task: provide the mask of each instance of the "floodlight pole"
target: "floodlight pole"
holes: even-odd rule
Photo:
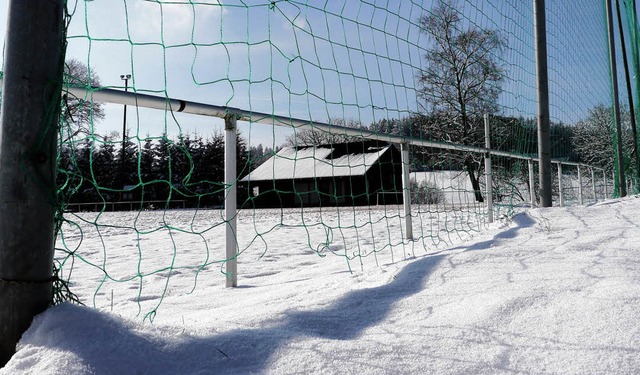
[[[57,130],[60,113],[61,88],[64,59],[63,51],[64,37],[63,15],[64,0],[47,0],[35,1],[11,0],[9,4],[8,23],[5,47],[5,68],[3,84],[0,141],[0,368],[5,365],[15,352],[16,344],[35,316],[47,309],[52,300],[52,278],[54,247],[54,218],[56,206],[56,194],[55,183]]]
[[[536,47],[536,63],[538,111],[538,145],[539,167],[540,193],[540,207],[552,207],[551,160],[550,133],[550,122],[549,99],[547,55],[546,28],[545,0],[533,0],[534,8],[534,23]]]
[[[237,287],[237,257],[238,253],[237,248],[237,191],[236,160],[237,120],[236,116],[232,114],[228,114],[225,118],[225,157],[224,161],[225,167],[225,201],[226,241],[226,287]]]

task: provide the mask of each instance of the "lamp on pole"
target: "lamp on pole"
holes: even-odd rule
[[[125,103],[124,107],[123,122],[122,141],[121,164],[122,172],[124,173],[125,154],[126,146],[126,126],[127,110],[127,106]],[[129,91],[128,90],[128,81],[131,77],[131,74],[124,74],[119,77],[124,80],[125,86],[125,92]]]

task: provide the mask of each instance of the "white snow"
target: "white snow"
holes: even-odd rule
[[[358,153],[354,152],[331,159],[333,148],[327,147],[303,147],[299,149],[292,147],[284,147],[273,156],[247,175],[241,181],[262,181],[321,178],[320,177],[360,176],[365,174],[391,146],[374,148]]]
[[[460,205],[466,205],[475,202],[475,194],[467,172],[460,170],[443,170],[441,171],[415,172],[411,172],[410,179],[418,183],[426,183],[430,186],[434,187],[441,191],[444,201],[449,204]]]
[[[188,267],[175,272],[152,324],[143,315],[157,305],[159,293],[153,285],[109,282],[95,293],[97,274],[81,262],[76,263],[78,277],[73,288],[95,309],[63,303],[38,316],[20,341],[17,352],[0,374],[390,374],[640,374],[640,198],[604,201],[587,207],[533,209],[442,250],[421,241],[413,246],[407,242],[378,249],[350,274],[343,257],[329,255],[323,258],[307,248],[308,237],[297,235],[292,228],[280,228],[269,233],[269,247],[252,251],[250,246],[240,258],[240,289],[226,289],[217,264],[206,266],[196,281]],[[203,255],[193,240],[177,247],[175,258],[166,231],[156,231],[152,218],[143,216],[135,227],[148,249],[157,247],[157,254],[144,256],[139,266],[157,270],[172,260],[188,263]],[[132,235],[106,214],[105,222],[113,221],[114,228],[102,228],[103,247],[89,230],[82,246],[95,246],[96,262],[112,255],[101,249],[119,249],[121,262],[111,267],[114,277],[130,277],[125,260],[136,253]],[[335,238],[345,247],[358,237],[355,228]],[[149,277],[161,284],[167,277],[161,272]],[[399,220],[384,225],[394,230],[401,225]],[[365,240],[373,238],[370,233],[359,235]],[[75,247],[72,234],[67,240]],[[277,217],[271,223],[288,219]],[[346,249],[329,248],[339,253]]]

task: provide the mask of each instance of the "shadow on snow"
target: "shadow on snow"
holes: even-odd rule
[[[155,333],[138,332],[134,325],[95,310],[68,304],[64,304],[51,309],[66,311],[40,316],[28,334],[34,336],[29,340],[34,345],[51,346],[70,352],[97,373],[193,373],[260,372],[265,370],[274,354],[296,340],[311,337],[332,340],[349,340],[359,337],[365,330],[378,324],[384,320],[397,302],[422,290],[429,275],[447,255],[430,255],[414,261],[402,268],[392,282],[382,286],[351,291],[327,307],[315,310],[287,312],[271,325],[253,329],[240,329],[205,337],[194,337],[186,334],[177,336],[174,332],[163,332],[159,326]],[[498,241],[515,237],[518,230],[531,226],[536,222],[526,213],[514,216],[515,227],[497,234],[492,240],[477,243],[465,248],[470,251],[487,249]]]

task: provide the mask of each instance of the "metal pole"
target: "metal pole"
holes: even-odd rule
[[[221,118],[225,118],[229,114],[236,116],[237,121],[245,121],[289,128],[313,130],[318,130],[334,134],[358,137],[365,139],[378,140],[390,143],[405,143],[421,147],[429,147],[438,149],[484,153],[489,151],[483,147],[479,147],[445,142],[430,141],[421,138],[375,132],[369,130],[336,125],[310,120],[245,110],[237,108],[194,102],[171,98],[154,96],[140,93],[125,92],[107,88],[93,87],[88,90],[86,86],[80,87],[65,87],[68,93],[88,101],[97,101],[114,104],[123,104],[134,105],[140,108],[147,108]],[[498,150],[489,150],[493,156],[503,156],[521,160],[529,160],[530,156]],[[564,163],[570,165],[576,165],[579,163],[569,162]]]
[[[596,191],[596,187],[595,172],[594,168],[591,168],[591,172],[592,188],[594,197],[594,201],[597,202],[598,200],[597,194]]]
[[[534,169],[532,160],[528,160],[529,185],[530,201],[531,207],[535,206],[536,199],[535,190]]]
[[[225,186],[227,191],[225,199],[226,242],[226,287],[237,287],[237,227],[236,223],[237,211],[237,201],[236,150],[237,128],[237,118],[232,114],[225,117]]]
[[[557,167],[558,181],[559,199],[559,203],[560,207],[563,207],[564,205],[563,189],[562,182],[562,164],[558,162]]]
[[[224,118],[229,114],[235,115],[237,120],[298,129],[317,130],[334,134],[359,137],[365,139],[379,140],[390,143],[406,143],[422,147],[430,147],[441,149],[482,153],[486,152],[485,148],[446,142],[439,142],[399,135],[394,135],[387,133],[380,133],[369,130],[336,125],[315,121],[246,110],[231,107],[221,106],[130,92],[98,87],[93,87],[88,90],[86,86],[80,87],[65,87],[68,93],[88,101],[98,101],[108,103],[133,105],[140,108],[148,108],[213,117]],[[491,154],[525,160],[530,157],[520,154],[496,150],[492,150]]]
[[[485,164],[486,186],[488,222],[491,223],[494,221],[493,210],[493,200],[492,171],[492,162],[490,153],[486,151],[485,156]],[[490,127],[489,114],[484,114],[485,140],[485,148],[490,150]]]
[[[608,197],[608,184],[606,172],[607,171],[603,171],[604,185],[604,198],[602,199],[606,200]]]
[[[552,207],[551,168],[550,125],[549,102],[548,75],[547,58],[546,25],[545,0],[533,0],[534,6],[534,23],[536,47],[536,66],[537,84],[538,114],[538,143],[539,165],[540,195],[540,207]]]
[[[616,7],[619,30],[619,34],[621,45],[621,49],[626,82],[627,95],[630,114],[630,119],[633,141],[633,151],[635,163],[635,174],[634,179],[640,179],[640,159],[638,153],[638,139],[636,122],[636,118],[633,100],[633,94],[631,86],[629,68],[628,64],[626,46],[623,27],[620,8],[620,1],[616,0]],[[633,24],[632,28],[636,26]]]
[[[624,169],[624,163],[622,145],[622,138],[621,123],[619,103],[618,85],[617,80],[617,71],[614,34],[612,7],[611,0],[606,0],[607,16],[610,61],[614,112],[614,119],[616,126],[616,140],[617,148],[618,170],[618,183],[620,196],[623,197],[627,195],[626,190],[626,181]]]
[[[636,6],[636,2],[632,0],[632,17],[631,28],[632,38],[631,36],[632,42],[631,44],[632,48],[632,59],[635,73],[636,77],[635,81],[636,87],[636,93],[640,93],[640,80],[636,78],[639,73],[640,75],[640,58],[638,48],[639,47],[637,13]],[[640,183],[640,151],[636,151],[636,158],[638,171],[637,172],[637,177]],[[638,143],[640,139],[636,138],[634,140],[634,144],[637,148]],[[638,102],[638,97],[636,97],[636,101]],[[637,117],[636,120],[637,123]]]
[[[120,179],[121,186],[118,187],[123,189],[129,182],[127,177],[126,170],[126,131],[127,109],[127,104],[124,104],[123,117],[122,143],[120,162]],[[125,94],[128,90],[128,81],[131,76],[129,73],[124,75],[120,75],[120,79],[124,80],[125,86]]]
[[[121,166],[123,174],[123,183],[127,184],[124,178],[124,170],[126,150],[126,130],[127,110],[127,106],[128,105],[124,104],[123,119],[122,141],[121,162]],[[125,92],[129,91],[128,90],[128,81],[131,77],[131,74],[124,75],[120,75],[120,77],[125,83]]]
[[[578,201],[579,205],[583,205],[583,195],[582,182],[582,178],[581,167],[579,166],[577,166],[578,176]]]
[[[411,203],[410,180],[410,158],[408,145],[404,142],[401,146],[402,171],[403,177],[402,184],[403,182],[403,202],[404,206],[405,226],[405,237],[409,240],[413,240],[412,220],[411,211]]]
[[[56,142],[61,94],[61,87],[64,59],[63,0],[33,1],[11,0],[9,4],[7,33],[6,37],[0,139],[0,367],[4,366],[14,353],[16,344],[35,316],[47,309],[52,299],[52,276],[54,245]]]

